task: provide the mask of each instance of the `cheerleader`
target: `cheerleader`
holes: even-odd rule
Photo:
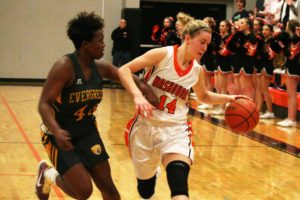
[[[279,53],[276,47],[278,44],[273,37],[273,26],[269,24],[265,24],[263,28],[262,32],[264,40],[263,50],[261,56],[261,65],[262,67],[257,68],[256,76],[258,81],[257,82],[258,92],[256,97],[258,110],[261,110],[263,101],[263,99],[265,100],[267,108],[267,112],[260,114],[260,119],[272,119],[275,117],[272,108],[272,100],[271,96],[269,92],[269,87],[273,74],[274,67],[273,66],[273,60],[276,53]]]
[[[286,27],[286,31],[289,35],[291,40],[291,44],[284,44],[283,42],[279,41],[279,45],[283,48],[283,52],[287,59],[286,62],[286,84],[288,96],[288,115],[287,119],[285,119],[277,123],[277,125],[285,127],[292,127],[296,126],[297,104],[298,104],[297,99],[297,88],[300,78],[300,65],[299,61],[300,57],[300,37],[296,34],[296,30],[300,27],[300,23],[296,20],[289,20]]]
[[[216,27],[216,23],[214,19],[210,17],[207,17],[202,20],[210,27],[212,31],[212,38],[207,50],[200,61],[200,64],[203,66],[204,70],[204,75],[205,85],[208,91],[213,91],[213,87],[214,87],[210,79],[214,76],[214,72],[217,64],[216,63],[216,57],[219,47],[221,39],[220,38],[219,34],[215,31]],[[212,105],[203,104],[197,107],[200,109],[208,109],[212,108]]]
[[[230,57],[231,53],[227,46],[233,35],[231,35],[231,24],[228,20],[224,20],[220,22],[219,28],[219,32],[221,39],[219,50],[217,54],[217,67],[215,75],[215,86],[217,93],[224,94],[228,92],[231,94],[229,91],[228,85],[233,85],[233,79],[230,79],[232,83],[228,83],[228,76],[233,74],[232,68],[231,61]],[[213,114],[224,114],[224,105],[223,107],[219,107],[211,112]]]
[[[256,36],[252,33],[252,21],[248,18],[243,18],[239,20],[238,31],[235,35],[231,42],[231,48],[236,54],[236,63],[234,66],[234,72],[235,84],[239,84],[240,88],[240,93],[245,95],[254,100],[254,90],[252,77],[254,69],[254,59],[257,47],[257,40]]]

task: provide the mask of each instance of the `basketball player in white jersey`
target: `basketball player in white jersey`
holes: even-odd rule
[[[204,82],[204,76],[202,72],[201,67],[196,60],[200,60],[211,40],[211,30],[202,20],[193,20],[185,26],[182,36],[182,43],[179,47],[175,46],[170,46],[153,49],[121,67],[118,72],[122,83],[134,98],[135,107],[137,114],[129,127],[129,147],[138,182],[138,192],[143,199],[151,199],[154,193],[156,178],[156,170],[161,160],[166,170],[168,183],[171,191],[172,200],[183,200],[188,199],[188,176],[191,165],[193,161],[193,150],[187,118],[188,109],[187,102],[190,90],[192,87],[199,100],[205,103],[216,104],[224,104],[235,100],[238,96],[232,96],[213,93],[206,90]],[[156,94],[160,100],[159,104],[155,107],[148,102],[139,90],[131,77],[133,73],[143,69],[144,67],[146,72],[144,78]]]

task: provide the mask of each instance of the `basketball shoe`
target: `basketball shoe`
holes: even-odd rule
[[[35,188],[35,192],[38,198],[38,199],[43,200],[48,200],[49,198],[50,191],[51,189],[52,181],[45,176],[45,171],[51,167],[45,162],[47,161],[43,160],[39,162],[38,169],[38,174],[36,183]]]

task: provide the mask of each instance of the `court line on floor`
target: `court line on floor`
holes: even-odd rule
[[[270,137],[258,132],[254,131],[244,134],[240,134],[236,132],[230,130],[226,123],[223,119],[219,119],[212,116],[203,112],[190,108],[188,114],[195,117],[202,119],[211,123],[229,130],[233,133],[243,136],[261,143],[281,151],[289,154],[296,157],[300,158],[300,148],[297,147],[293,145],[291,145],[283,141],[278,140]]]
[[[38,163],[41,159],[41,158],[38,152],[33,145],[33,144],[28,137],[28,135],[24,130],[12,109],[9,105],[5,98],[1,95],[0,94],[0,98],[2,102],[8,111],[12,119],[12,120],[17,127],[18,129],[25,141],[31,151],[33,155],[37,161]],[[64,198],[63,194],[57,187],[53,187],[54,190],[58,198],[58,199],[63,200]]]

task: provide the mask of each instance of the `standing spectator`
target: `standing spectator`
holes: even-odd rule
[[[254,16],[257,17],[264,17],[264,15],[262,15],[263,10],[264,12],[265,6],[264,8],[265,2],[265,0],[256,0],[256,4],[254,10]]]
[[[281,6],[279,21],[285,28],[286,24],[289,20],[296,19],[297,19],[298,13],[298,1],[296,0],[283,0]]]
[[[127,26],[127,23],[125,19],[121,19],[119,23],[119,27],[118,27],[114,30],[113,31],[111,35],[111,39],[113,40],[113,47],[112,51],[113,59],[113,65],[119,67],[125,64],[131,60],[130,52],[131,48],[131,41],[130,32]]]
[[[260,15],[263,15],[267,24],[271,24],[274,25],[276,21],[274,20],[277,19],[278,19],[280,15],[280,12],[282,0],[264,0],[264,9],[263,11],[259,11]]]
[[[246,0],[236,0],[236,8],[237,10],[232,17],[232,21],[234,22],[239,20],[240,19],[247,17],[249,17],[249,15],[247,11],[245,9],[246,4]]]

